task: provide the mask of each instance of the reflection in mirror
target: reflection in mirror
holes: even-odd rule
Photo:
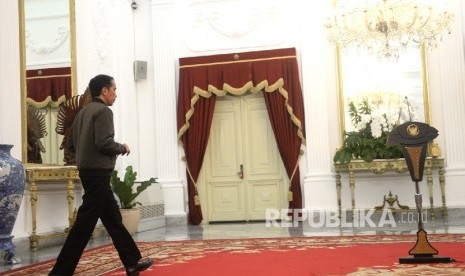
[[[72,45],[74,32],[72,12],[74,6],[72,1],[54,0],[19,0],[23,9],[22,13],[23,27],[21,40],[23,47],[23,59],[25,71],[21,75],[27,79],[23,83],[26,91],[23,95],[25,103],[22,107],[27,109],[26,124],[27,133],[23,133],[23,142],[23,148],[23,160],[27,160],[27,163],[38,163],[56,165],[63,165],[63,151],[59,149],[63,136],[58,134],[55,130],[57,123],[57,116],[60,104],[73,97],[73,73],[75,69],[73,65],[72,53],[74,48]]]
[[[41,111],[33,105],[27,105],[27,143],[28,151],[27,159],[29,163],[43,163],[42,158],[42,153],[46,151],[41,141],[41,139],[47,136],[47,127],[45,121],[45,117]]]
[[[350,115],[350,104],[353,103],[357,108],[363,100],[366,100],[373,109],[393,114],[393,116],[406,115],[405,120],[412,120],[429,123],[428,98],[424,64],[424,51],[417,48],[408,49],[400,55],[399,60],[391,59],[380,59],[374,55],[370,55],[367,50],[352,47],[339,52],[339,78],[340,82],[339,86],[341,137],[344,138],[344,132],[354,131],[355,128]]]

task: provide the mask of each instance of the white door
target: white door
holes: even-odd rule
[[[210,136],[204,160],[202,171],[198,182],[203,214],[206,214],[207,222],[265,220],[266,208],[277,209],[286,209],[288,205],[287,196],[289,179],[286,174],[277,146],[262,93],[258,93],[245,96],[231,96],[217,97]]]

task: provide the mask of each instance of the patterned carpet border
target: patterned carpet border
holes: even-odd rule
[[[239,239],[186,240],[182,241],[163,241],[143,242],[138,244],[143,256],[149,256],[155,259],[157,266],[167,266],[175,264],[187,262],[194,259],[202,258],[207,255],[219,252],[240,253],[258,253],[266,250],[279,251],[284,251],[292,249],[297,250],[305,250],[313,248],[332,247],[345,247],[357,244],[407,243],[416,243],[416,235],[385,235],[381,236],[373,235],[367,235],[365,236],[331,236],[297,237],[261,238]],[[76,270],[75,275],[99,275],[119,268],[122,266],[117,253],[112,244],[88,250],[84,253]],[[54,260],[44,262],[20,268],[4,273],[0,273],[0,275],[12,275],[19,276],[23,275],[34,276],[39,276],[46,275],[53,265]],[[429,234],[428,239],[431,243],[440,242],[465,243],[465,234]]]

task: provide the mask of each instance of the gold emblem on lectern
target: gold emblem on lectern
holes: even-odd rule
[[[417,125],[415,124],[411,124],[407,127],[407,131],[410,136],[415,136],[419,134],[419,129]]]

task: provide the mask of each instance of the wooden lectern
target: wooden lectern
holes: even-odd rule
[[[421,214],[422,210],[422,195],[421,195],[418,182],[422,180],[426,155],[427,143],[438,137],[438,130],[425,123],[417,122],[407,122],[400,125],[389,133],[387,144],[400,144],[402,152],[406,161],[410,174],[411,178],[415,183],[416,192],[415,197],[416,208],[418,213],[418,223],[417,240],[415,245],[409,252],[410,257],[403,257],[399,259],[399,263],[448,263],[452,261],[451,257],[437,256],[438,252],[427,240],[427,234],[423,227],[423,223]]]

